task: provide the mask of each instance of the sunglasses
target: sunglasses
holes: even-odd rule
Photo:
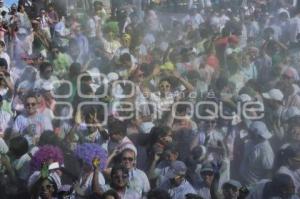
[[[54,186],[50,184],[49,184],[47,185],[41,186],[42,190],[49,190]]]
[[[213,176],[214,174],[215,173],[211,172],[207,171],[209,172],[202,172],[201,175],[204,176]]]
[[[124,175],[117,175],[111,176],[115,179],[127,179],[128,177],[128,175],[126,174],[122,174]]]
[[[31,107],[36,106],[36,103],[26,103],[27,108],[28,107],[33,106]]]
[[[170,88],[170,85],[168,84],[162,84],[161,83],[160,88]]]
[[[175,177],[174,180],[179,180],[184,178],[186,176],[183,175],[179,175]]]
[[[224,188],[224,191],[227,191],[232,190],[233,192],[237,192],[238,190],[236,187],[232,186],[224,186],[223,190]]]
[[[283,74],[282,77],[282,79],[289,80],[294,78],[287,76],[289,75]]]
[[[129,157],[123,157],[122,160],[125,161],[127,160],[128,161],[132,162],[134,159],[135,158]]]

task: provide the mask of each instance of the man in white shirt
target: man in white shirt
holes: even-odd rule
[[[198,29],[200,24],[204,23],[204,20],[202,16],[198,13],[196,8],[192,8],[188,14],[189,15],[187,15],[183,18],[182,22],[184,25],[189,24],[191,24],[193,28],[194,29]]]
[[[53,66],[51,63],[47,62],[43,62],[40,66],[39,71],[39,78],[35,81],[34,86],[35,89],[40,90],[46,87],[46,86],[50,88],[54,89],[54,86],[58,87],[60,85],[56,84],[59,82],[58,81],[57,77],[53,75]]]
[[[25,101],[25,113],[18,116],[17,117],[14,123],[13,128],[13,136],[16,135],[24,135],[24,137],[28,140],[29,144],[30,145],[34,145],[38,142],[39,138],[44,131],[47,130],[53,130],[52,122],[50,118],[48,118],[43,115],[38,113],[38,100],[35,94],[31,93],[30,93],[26,96]]]
[[[300,13],[296,13],[298,14],[296,15],[292,18],[290,20],[290,26],[289,24],[290,31],[289,29],[290,35],[290,42],[296,42],[297,40],[296,38],[297,36],[300,32]]]
[[[123,121],[118,120],[117,118],[111,117],[110,119],[109,117],[108,128],[110,139],[108,145],[108,151],[111,156],[113,156],[117,155],[125,149],[132,149],[137,155],[137,150],[135,146],[131,140],[126,136],[127,134],[127,126],[125,122]]]
[[[135,168],[136,163],[136,153],[131,149],[124,149],[122,153],[121,160],[122,165],[126,167],[129,171],[129,187],[134,190],[138,192],[141,196],[141,197],[145,197],[148,192],[149,192],[150,188],[150,184],[148,178],[144,172],[142,170]]]
[[[180,199],[184,198],[188,194],[196,194],[196,192],[189,182],[187,181],[185,177],[187,169],[186,165],[181,161],[175,161],[171,163],[171,166],[167,174],[168,179],[164,182],[162,183],[161,188],[167,190],[168,190],[169,193],[172,199]]]
[[[264,123],[260,121],[254,121],[250,126],[249,131],[250,139],[245,145],[244,154],[240,169],[240,174],[244,181],[246,185],[253,185],[261,180],[266,178],[271,170],[273,166],[274,158],[274,153],[272,148],[268,140],[273,136],[269,131]]]

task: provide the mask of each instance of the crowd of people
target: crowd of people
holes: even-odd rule
[[[160,1],[112,0],[108,9],[100,0],[90,1],[91,7],[80,12],[62,7],[63,1],[39,0],[22,0],[8,8],[4,0],[0,1],[0,199],[57,199],[61,198],[82,199],[273,199],[296,199],[300,197],[300,37],[300,10],[296,1],[284,0],[211,0],[187,1],[187,11],[176,12],[180,2],[176,0]],[[72,1],[76,6],[81,1]]]

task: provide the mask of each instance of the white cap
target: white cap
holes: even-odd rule
[[[278,101],[282,101],[284,97],[283,93],[278,89],[272,89],[266,93],[263,93],[262,95],[265,99],[269,99]]]
[[[239,96],[239,100],[244,103],[244,102],[248,102],[252,101],[252,98],[247,94],[242,94],[240,95]]]
[[[300,114],[300,109],[298,107],[292,106],[293,107],[289,107],[284,113],[283,119],[286,121],[288,121],[290,119],[298,116],[299,118]]]
[[[261,136],[261,137],[265,139],[269,139],[273,136],[272,135],[268,129],[264,122],[260,121],[255,121],[253,122],[252,122],[249,128],[250,130],[250,132],[254,133]]]
[[[112,72],[108,74],[107,77],[109,82],[118,80],[119,79],[119,75],[116,73]]]

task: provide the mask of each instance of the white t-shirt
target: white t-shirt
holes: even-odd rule
[[[10,65],[11,61],[9,56],[6,52],[2,52],[1,54],[0,52],[0,58],[2,58],[6,60],[7,61],[8,69],[7,71],[10,71]]]
[[[12,115],[9,113],[5,111],[0,108],[0,136],[2,136],[5,131],[9,126],[11,121],[12,121]]]
[[[201,15],[197,13],[197,14],[193,16],[189,15],[185,16],[182,21],[183,25],[184,24],[190,23],[194,29],[198,28],[200,24],[204,23],[204,21],[205,21]]]
[[[254,184],[263,179],[266,177],[267,171],[272,169],[274,160],[274,154],[271,146],[268,140],[263,141],[263,142],[256,144],[252,141],[247,142],[245,145],[244,157],[241,164],[240,173],[245,182],[249,185]]]
[[[150,188],[150,184],[147,176],[142,170],[134,168],[136,169],[132,169],[134,170],[129,171],[129,187],[137,192],[142,196],[149,192]]]
[[[97,29],[98,25],[102,22],[100,22],[100,18],[98,16],[94,16],[91,18],[89,18],[88,22],[88,26],[89,30],[88,37],[92,38],[95,37],[96,37]]]
[[[48,80],[41,78],[37,79],[34,83],[34,89],[42,89],[46,87],[53,88],[51,89],[58,88],[59,86],[59,81],[57,77],[52,75]]]
[[[37,138],[38,139],[45,130],[51,130],[52,132],[53,128],[52,123],[50,119],[46,117],[42,114],[36,114],[33,116],[28,117],[27,115],[21,114],[23,115],[19,115],[16,119],[13,126],[13,132],[16,133],[23,135],[27,129],[32,133],[24,135],[27,140],[28,140],[29,144],[29,145],[34,144],[33,142],[33,138]]]
[[[184,199],[186,194],[192,193],[190,194],[196,194],[196,192],[189,182],[185,180],[180,186],[169,189],[168,192],[170,195],[172,199]]]
[[[88,177],[84,183],[82,177],[80,179],[79,183],[80,187],[77,191],[77,194],[76,199],[84,198],[89,195],[92,194],[92,189],[93,177],[94,173],[92,172]],[[98,178],[98,182],[102,190],[106,189],[105,188],[105,180],[103,175],[99,170]]]
[[[117,192],[120,198],[121,199],[142,199],[142,198],[139,193],[138,194],[135,190],[128,188],[126,188],[124,193]],[[111,185],[105,185],[104,187],[104,191],[107,191],[113,189],[113,188],[109,186]]]
[[[290,42],[296,42],[296,38],[298,33],[300,33],[300,17],[297,16],[291,19],[290,20],[289,30],[290,34]]]

